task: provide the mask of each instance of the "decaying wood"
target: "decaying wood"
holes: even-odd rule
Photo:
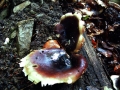
[[[88,63],[88,68],[86,74],[88,74],[88,77],[87,77],[90,82],[89,81],[90,85],[96,86],[95,87],[99,89],[105,88],[103,87],[106,86],[110,88],[112,88],[112,86],[109,78],[106,72],[105,71],[103,66],[96,54],[96,53],[93,47],[92,46],[92,45],[89,39],[86,34],[84,34],[85,40],[85,44],[82,49],[83,54],[86,56]]]

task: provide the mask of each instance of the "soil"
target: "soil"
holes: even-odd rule
[[[59,20],[62,14],[62,10],[58,4],[58,3],[49,2],[50,1],[46,2],[43,2],[45,3],[38,7],[36,6],[41,4],[38,2],[31,2],[38,5],[34,6],[29,6],[24,9],[24,10],[19,12],[15,14],[12,12],[11,11],[11,15],[6,18],[5,19],[0,21],[0,90],[36,90],[37,87],[41,86],[40,84],[36,85],[27,80],[27,77],[25,77],[23,71],[22,73],[22,68],[20,68],[18,63],[20,62],[21,56],[20,58],[17,52],[17,44],[16,35],[14,38],[10,38],[11,37],[11,33],[15,31],[16,30],[17,32],[17,22],[23,20],[25,20],[30,18],[34,18],[35,20],[33,35],[31,42],[30,50],[35,50],[39,49],[44,46],[43,45],[50,37],[55,38],[55,35],[53,31],[54,29],[54,24],[57,22],[59,22]],[[5,40],[7,37],[11,39],[8,45],[4,45]],[[41,17],[37,17],[37,15],[42,15]],[[44,90],[47,87],[43,87]],[[28,53],[30,52],[29,50]],[[19,0],[18,2],[20,2]],[[51,86],[50,88],[52,88]]]
[[[17,36],[16,36],[13,38],[11,38],[11,34],[15,31],[18,31],[17,24],[18,21],[29,19],[34,17],[35,21],[33,32],[33,36],[31,41],[30,50],[27,54],[31,51],[41,49],[46,41],[52,38],[52,39],[56,39],[57,38],[54,31],[54,27],[55,23],[59,22],[60,17],[65,13],[68,12],[74,12],[73,8],[72,7],[71,9],[72,5],[69,7],[65,5],[65,6],[57,2],[52,2],[48,0],[44,0],[44,3],[42,4],[36,0],[32,0],[30,1],[35,4],[33,6],[31,5],[28,6],[23,10],[17,13],[13,13],[12,9],[13,9],[14,5],[17,5],[24,1],[25,0],[15,1],[17,2],[12,2],[8,4],[6,4],[10,7],[7,17],[2,20],[0,20],[0,90],[49,90],[55,90],[53,89],[60,90],[89,90],[91,89],[87,89],[87,86],[89,86],[88,82],[84,82],[83,84],[84,88],[81,87],[83,86],[79,86],[79,89],[75,87],[78,87],[78,83],[77,82],[82,83],[78,81],[74,83],[75,84],[58,84],[51,86],[41,87],[41,85],[40,83],[36,85],[35,85],[26,78],[28,77],[25,77],[21,67],[19,67],[19,63],[21,58],[23,58],[18,55],[17,44]],[[7,37],[10,38],[10,42],[6,45],[4,45],[5,40]],[[94,90],[98,90],[96,89],[94,89]],[[87,76],[82,76],[85,77]],[[110,73],[111,75],[111,72]]]

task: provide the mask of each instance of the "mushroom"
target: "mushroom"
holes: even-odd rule
[[[47,41],[44,45],[43,48],[60,48],[60,46],[57,41],[58,40],[51,40]]]
[[[56,34],[59,34],[58,40],[63,47],[64,48],[65,48],[67,52],[78,52],[82,46],[84,42],[84,38],[83,35],[82,35],[85,30],[84,23],[85,22],[81,20],[82,16],[80,13],[76,13],[72,14],[73,13],[68,13],[64,15],[61,17],[60,23],[59,23],[55,26],[55,30]]]
[[[36,50],[32,52],[22,59],[21,58],[20,67],[23,67],[23,71],[26,77],[27,76],[28,76],[28,80],[32,81],[35,84],[39,83],[40,81],[42,86],[51,85],[58,83],[66,83],[70,84],[73,83],[80,78],[81,75],[83,74],[87,67],[87,63],[85,58],[82,55],[78,54],[72,54],[70,58],[63,49],[57,48],[50,48],[48,49],[44,48],[46,49]]]

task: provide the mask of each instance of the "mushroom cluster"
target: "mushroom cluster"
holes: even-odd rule
[[[60,23],[58,23],[55,27],[55,31],[58,37],[58,39],[56,40],[50,40],[46,42],[43,46],[43,48],[39,50],[35,50],[23,58],[22,58],[20,63],[20,67],[23,67],[23,71],[26,77],[27,76],[28,76],[28,80],[32,81],[35,85],[36,84],[40,82],[42,86],[51,85],[58,83],[66,83],[70,84],[73,83],[79,79],[80,77],[85,71],[87,67],[87,63],[85,58],[80,54],[78,52],[82,46],[84,42],[84,38],[82,35],[84,31],[84,23],[81,19],[81,17],[82,17],[80,13],[79,14],[77,13],[73,14],[71,13],[67,13],[61,17]]]

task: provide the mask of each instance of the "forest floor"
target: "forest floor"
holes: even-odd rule
[[[83,88],[76,89],[75,85],[77,86],[76,82],[74,86],[74,87],[70,85],[65,84],[58,84],[51,86],[43,87],[42,88],[40,83],[36,85],[35,85],[26,78],[28,77],[25,77],[21,67],[19,66],[20,60],[20,59],[28,54],[29,54],[30,51],[35,50],[41,49],[46,41],[50,39],[56,39],[56,36],[54,32],[54,25],[60,21],[60,17],[64,14],[68,12],[74,12],[73,8],[70,8],[75,5],[67,6],[65,6],[57,2],[52,2],[48,0],[44,0],[44,3],[42,4],[36,0],[31,0],[31,4],[24,8],[23,10],[16,13],[13,12],[14,5],[18,5],[24,1],[25,0],[18,0],[20,1],[14,0],[10,3],[6,2],[2,8],[0,7],[1,12],[6,12],[7,14],[8,15],[4,14],[0,17],[5,17],[0,19],[0,90],[49,90],[64,90],[63,88],[67,86],[66,85],[68,86],[68,89],[65,88],[65,90],[88,90],[88,89],[82,89]],[[22,56],[21,57],[18,53],[18,42],[17,38],[18,26],[18,22],[23,20],[27,20],[28,19],[34,19],[33,33],[30,45],[30,50],[27,52]],[[93,46],[95,49],[97,54],[100,54],[97,56],[107,61],[103,61],[103,64],[109,66],[106,66],[106,70],[108,70],[109,75],[116,74],[120,73],[118,72],[120,71],[115,71],[118,73],[116,73],[112,70],[115,65],[107,64],[111,62],[112,62],[111,58],[108,56],[107,60],[106,57],[104,54],[105,51],[103,52],[99,50],[105,50],[101,47],[104,47],[105,48],[101,41],[103,41],[103,39],[107,39],[105,41],[109,40],[113,41],[117,38],[118,38],[116,43],[119,44],[120,37],[115,33],[119,33],[120,35],[120,31],[116,31],[118,32],[114,33],[116,37],[114,39],[105,37],[103,38],[99,38],[102,36],[99,36],[95,37],[96,40],[89,38],[92,40]],[[100,19],[101,18],[105,17],[109,17],[109,15],[103,16],[101,14],[101,16],[98,21],[98,18],[97,16],[96,19],[91,18],[91,19],[87,21],[85,22],[89,23],[88,21],[95,21],[96,25],[94,28],[98,25],[99,29],[105,28]],[[116,14],[115,13],[114,17],[110,18],[112,21],[109,23],[112,29],[113,29],[113,27],[112,25],[118,25],[118,27],[113,26],[116,27],[114,28],[118,28],[120,27],[120,23],[119,21],[120,19],[117,22],[118,17],[115,17]],[[110,8],[104,11],[107,11],[105,12],[107,15],[107,12],[117,13],[117,15],[120,18],[120,12],[116,11],[116,12]],[[112,46],[111,45],[110,43],[109,46],[113,47],[117,48],[115,52],[116,53],[117,52],[117,56],[120,51],[120,45]],[[9,40],[7,44],[5,44],[6,37],[7,38],[9,38]],[[107,35],[110,37],[112,37],[111,33],[109,33],[105,35]],[[120,57],[115,56],[116,54],[114,54],[114,55],[112,59],[117,57],[117,59]],[[90,33],[91,32],[85,32],[89,35],[87,36],[91,36]],[[107,50],[110,50],[112,53],[112,49],[111,51],[107,46]],[[117,65],[120,65],[118,64],[120,61],[119,62],[118,60]],[[108,57],[110,61],[108,62]],[[106,22],[108,19],[105,19]],[[113,21],[116,22],[117,23],[112,23],[114,22]],[[98,44],[97,41],[100,41]],[[94,31],[95,32],[96,32],[95,28]],[[100,48],[97,48],[95,47],[99,47]],[[109,54],[108,51],[107,54]],[[90,90],[92,90],[93,89],[89,89]],[[5,15],[6,17],[3,16]],[[97,21],[94,20],[96,20],[97,18]],[[1,0],[3,1],[5,0]]]

